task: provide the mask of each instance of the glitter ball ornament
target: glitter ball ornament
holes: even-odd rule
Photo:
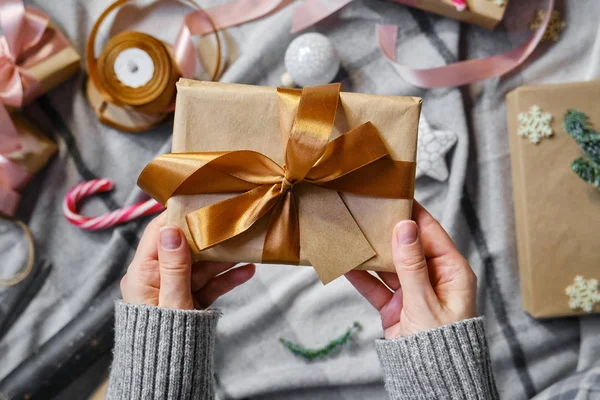
[[[330,83],[336,75],[340,66],[340,61],[335,48],[332,43],[326,36],[316,33],[308,33],[300,36],[293,40],[288,47],[285,54],[285,64],[289,77],[285,75],[285,85],[290,86],[290,78],[297,86],[310,86]]]

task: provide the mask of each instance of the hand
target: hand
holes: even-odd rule
[[[165,212],[149,223],[141,239],[135,256],[121,282],[121,290],[124,302],[135,304],[142,304],[187,310],[207,308],[219,297],[249,280],[255,274],[255,266],[251,264],[232,269],[236,263],[212,262],[199,262],[192,266],[190,250],[184,235],[178,227],[165,225]]]
[[[355,287],[380,313],[386,339],[390,339],[414,334],[440,326],[476,316],[476,301],[477,279],[465,258],[461,255],[448,235],[442,227],[418,202],[414,201],[413,212],[414,221],[410,220],[401,221],[395,226],[392,242],[393,257],[396,273],[388,272],[378,272],[381,281],[366,271],[353,270],[347,273],[346,277]]]

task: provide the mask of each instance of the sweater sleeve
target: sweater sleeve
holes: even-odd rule
[[[110,375],[107,399],[111,400],[132,399],[214,399],[213,364],[213,355],[217,322],[221,313],[213,310],[199,311],[194,310],[186,311],[143,305],[134,305],[120,301],[116,303],[115,339],[114,356]]]
[[[493,376],[482,317],[460,321],[410,336],[389,340],[376,340],[376,347],[384,373],[385,385],[391,399],[499,399]]]

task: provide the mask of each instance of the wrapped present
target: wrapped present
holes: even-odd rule
[[[175,116],[172,153],[158,157],[144,169],[137,183],[148,193],[167,207],[167,221],[181,226],[188,238],[195,259],[312,265],[325,284],[353,268],[393,272],[391,245],[393,227],[400,220],[410,218],[413,199],[417,132],[421,103],[419,98],[340,93],[338,84],[309,87],[301,90],[191,81],[183,78],[179,81]]]
[[[475,24],[492,30],[503,18],[508,0],[392,0],[398,3],[435,13],[469,23]],[[307,28],[329,16],[354,0],[305,0],[302,4],[298,5],[294,10],[292,21],[291,32],[295,33]]]
[[[600,82],[579,83],[520,87],[507,95],[507,102],[519,266],[524,310],[536,317],[549,317],[600,312],[600,295],[598,291],[600,252],[597,245],[600,222],[600,136],[596,131],[600,126],[600,113],[596,102],[600,100]]]
[[[80,67],[80,57],[62,33],[50,23],[49,17],[41,11],[28,7],[24,7],[21,0],[12,0],[3,2],[0,11],[3,15],[0,22],[4,36],[0,37],[0,102],[9,107],[19,107],[30,102],[43,93],[52,89],[78,71]]]
[[[36,173],[44,167],[57,150],[56,145],[42,134],[39,130],[19,114],[14,114],[12,120],[18,134],[19,144],[18,149],[7,152],[0,152],[0,213],[11,216],[13,215],[20,199],[18,192]]]
[[[459,1],[453,0],[394,0],[396,1],[414,7],[442,15],[465,22],[475,24],[492,30],[503,18],[508,0],[464,0]],[[460,6],[465,3],[465,8]]]
[[[0,3],[0,24],[4,36],[0,36],[0,124],[3,128],[0,134],[0,152],[5,153],[19,148],[19,135],[15,126],[11,121],[8,111],[18,108],[32,101],[43,93],[53,88],[79,70],[80,57],[61,32],[51,24],[48,16],[40,11],[23,5],[22,0],[8,0]]]

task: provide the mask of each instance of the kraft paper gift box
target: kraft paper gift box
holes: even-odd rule
[[[580,179],[571,168],[572,161],[584,156],[584,152],[572,137],[567,134],[563,125],[565,115],[570,108],[586,113],[594,130],[600,128],[600,82],[579,83],[520,87],[507,95],[507,104],[519,267],[524,310],[536,317],[549,317],[584,314],[584,310],[576,305],[582,298],[576,298],[572,309],[569,302],[574,298],[565,292],[570,285],[573,291],[576,277],[581,275],[588,287],[578,294],[595,298],[590,312],[600,312],[600,298],[592,280],[600,280],[600,249],[598,245],[600,222],[600,190]],[[550,124],[553,134],[540,140],[538,144],[534,144],[525,137],[519,137],[519,114],[529,112],[532,106],[539,106],[542,113],[549,113],[552,117]]]
[[[498,5],[495,0],[466,0],[467,8],[459,12],[450,0],[396,0],[402,3],[427,11],[442,15],[465,22],[478,25],[488,29],[492,29],[502,20],[509,0],[506,0],[504,5]]]
[[[17,191],[25,186],[33,176],[43,168],[57,151],[56,145],[41,133],[38,129],[19,114],[13,114],[12,121],[15,126],[19,136],[21,143],[20,149],[6,154],[0,154],[0,213],[8,215],[13,215],[19,202],[20,197]]]
[[[393,228],[398,221],[411,218],[418,125],[421,105],[421,98],[380,96],[341,92],[337,97],[339,101],[330,141],[370,121],[390,154],[385,158],[406,163],[406,182],[392,181],[385,184],[394,189],[404,185],[409,195],[404,198],[386,198],[367,196],[319,188],[301,183],[293,188],[298,208],[300,244],[299,265],[313,265],[325,283],[344,273],[352,263],[360,269],[393,271],[391,244]],[[172,153],[207,152],[227,152],[237,150],[251,150],[265,155],[282,167],[285,163],[285,150],[299,105],[286,102],[287,96],[304,95],[299,89],[285,89],[280,94],[277,88],[196,81],[181,79],[178,83],[172,147]],[[262,217],[248,230],[213,247],[200,251],[191,236],[186,216],[201,208],[233,197],[240,194],[193,194],[187,194],[174,195],[166,201],[168,223],[178,224],[186,234],[195,259],[241,262],[261,262],[269,216]],[[154,192],[165,183],[151,177],[152,162],[142,173],[138,182],[142,188],[155,197]],[[348,154],[349,158],[361,157],[361,147]]]

